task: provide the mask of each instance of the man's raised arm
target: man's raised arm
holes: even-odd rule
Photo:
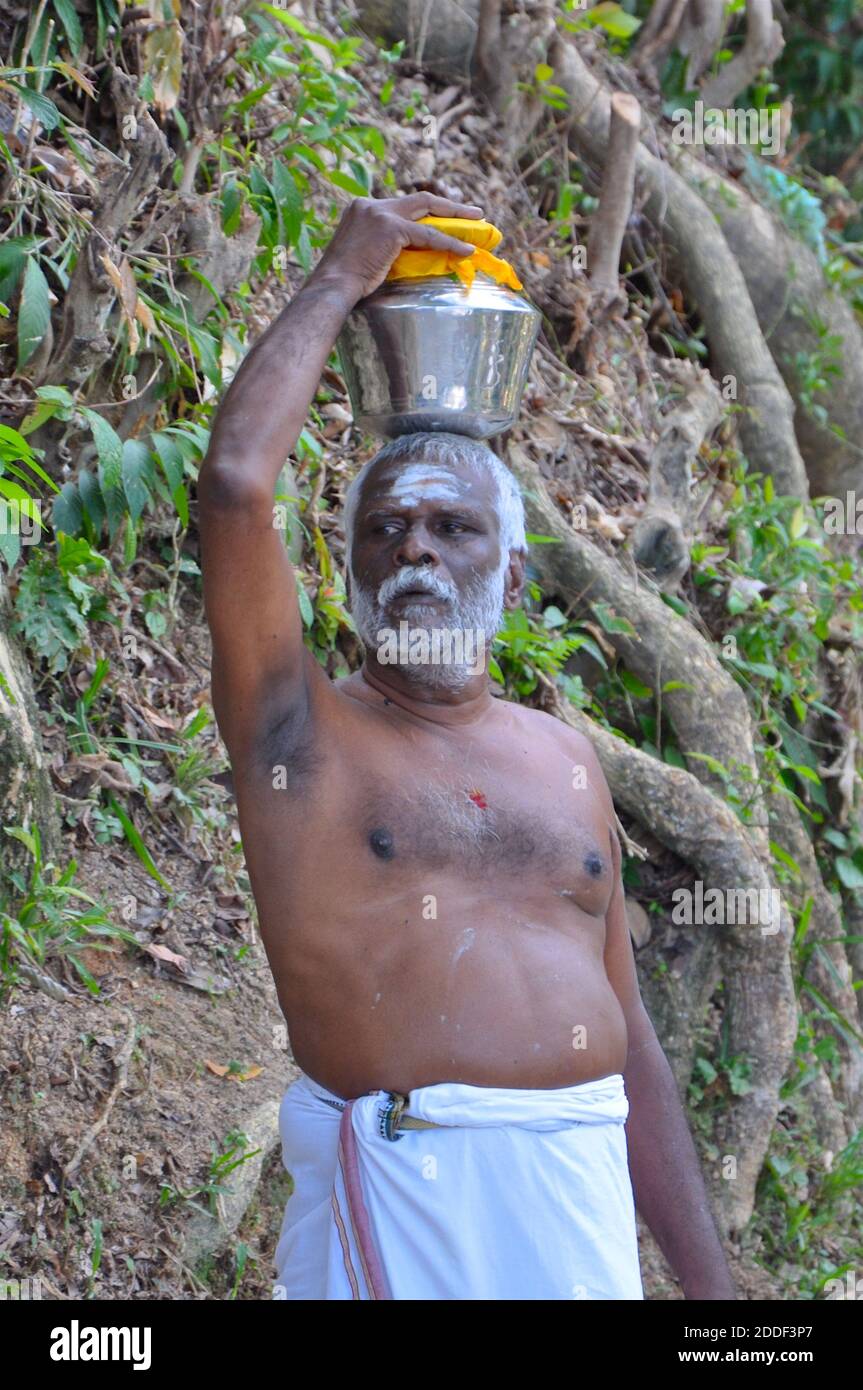
[[[355,304],[383,282],[397,254],[407,246],[448,250],[465,257],[475,248],[417,221],[426,215],[477,218],[482,210],[424,193],[399,199],[381,200],[358,199],[348,207],[316,270],[245,357],[217,413],[208,452],[197,480],[205,606],[213,644],[212,698],[220,730],[232,757],[278,721],[291,720],[299,729],[321,691],[329,686],[323,672],[305,650],[294,574],[280,530],[274,524],[274,489],[284,462],[296,444],[327,361],[343,324]]]

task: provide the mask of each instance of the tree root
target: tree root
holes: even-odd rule
[[[844,497],[846,490],[863,490],[863,330],[847,300],[828,284],[814,250],[793,235],[739,184],[684,150],[677,150],[678,166],[717,218],[725,240],[745,278],[760,326],[788,389],[798,405],[794,429],[806,465],[813,496],[830,495]],[[825,343],[838,338],[842,346],[836,360],[840,373],[839,381],[831,386],[828,427],[812,411],[804,378],[807,367],[824,355]]]
[[[774,19],[772,0],[747,0],[747,25],[745,41],[740,51],[711,78],[703,84],[702,93],[705,104],[712,107],[726,107],[751,83],[762,67],[768,67],[778,58],[784,47],[784,38],[780,24]]]
[[[680,174],[640,143],[637,153],[637,175],[646,192],[645,212],[673,250],[680,273],[706,324],[716,375],[735,384],[738,402],[744,407],[739,423],[743,446],[752,465],[773,478],[778,494],[808,497],[807,474],[794,431],[795,406],[765,341],[742,271],[710,209]],[[547,58],[555,73],[555,81],[568,95],[575,114],[570,129],[570,141],[602,168],[606,156],[612,95],[586,64],[574,44],[555,35]]]
[[[660,437],[651,457],[649,494],[647,503],[632,533],[630,541],[636,562],[667,592],[676,589],[690,562],[692,504],[690,494],[693,463],[704,441],[719,424],[723,414],[723,404],[719,393],[708,374],[696,368],[690,375],[691,381],[682,398],[663,419]]]
[[[608,154],[604,169],[598,209],[592,221],[588,252],[588,263],[593,295],[604,303],[619,295],[619,265],[624,236],[632,210],[635,179],[635,165],[642,111],[636,99],[628,93],[615,93],[611,100],[611,107]]]
[[[686,84],[688,89],[693,89],[709,64],[722,43],[727,23],[725,0],[691,0],[683,15],[676,37],[677,46],[682,54],[688,58]]]

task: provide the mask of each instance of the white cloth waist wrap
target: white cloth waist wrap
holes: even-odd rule
[[[551,1090],[502,1089],[443,1082],[411,1091],[404,1113],[441,1127],[399,1130],[394,1139],[386,1137],[386,1111],[392,1095],[381,1089],[347,1102],[303,1074],[285,1092],[279,1113],[283,1162],[293,1181],[275,1257],[277,1276],[273,1297],[292,1300],[412,1299],[417,1300],[639,1300],[643,1298],[624,1123],[629,1109],[622,1074]]]

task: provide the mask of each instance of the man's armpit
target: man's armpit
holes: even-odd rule
[[[317,722],[312,713],[312,703],[304,681],[297,697],[264,723],[253,739],[250,771],[255,777],[270,780],[275,790],[301,791],[321,768],[322,760]]]

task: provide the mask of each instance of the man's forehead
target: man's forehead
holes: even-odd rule
[[[424,502],[458,503],[489,498],[491,492],[490,481],[486,475],[471,464],[454,461],[450,464],[430,460],[407,463],[388,460],[370,471],[363,489],[363,503],[368,505],[386,500],[400,506],[414,506]]]

